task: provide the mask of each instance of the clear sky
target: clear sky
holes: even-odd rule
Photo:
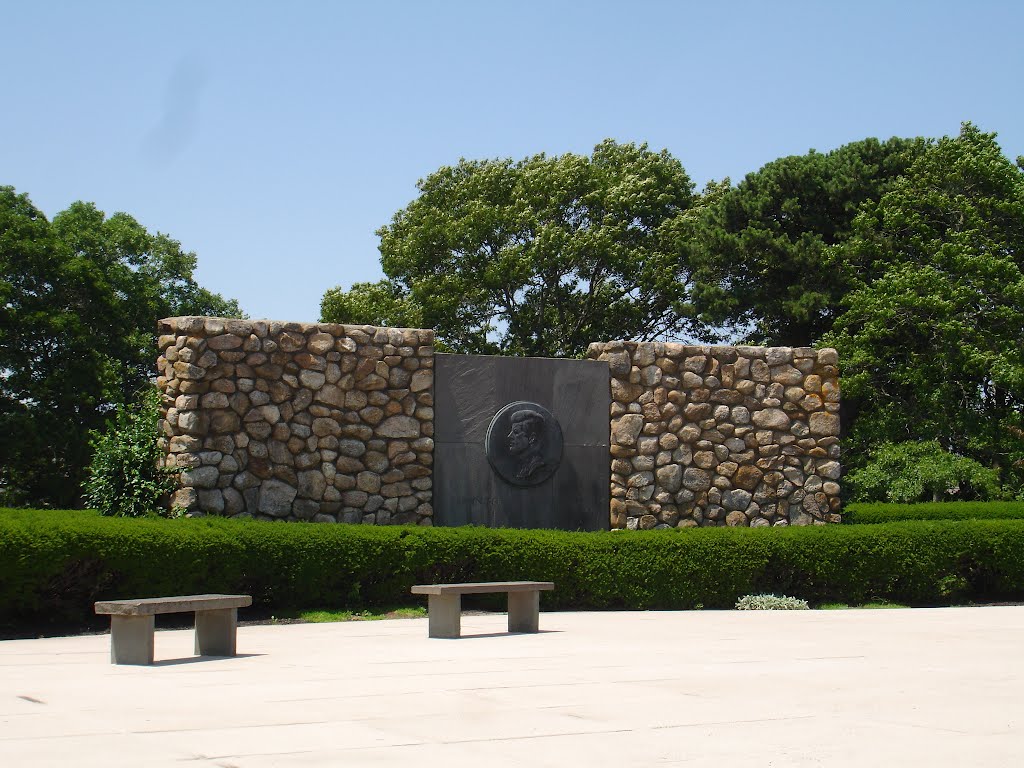
[[[438,1],[284,2],[167,0],[163,2],[0,0],[0,184],[14,185],[50,217],[77,199],[92,201],[108,213],[128,211],[150,230],[166,232],[199,256],[198,282],[238,301],[250,316],[315,322],[324,289],[382,277],[375,231],[416,196],[416,180],[461,158],[524,157],[534,154],[588,153],[603,138],[646,143],[677,156],[697,185],[729,175],[734,182],[780,156],[828,150],[865,137],[952,135],[966,119],[996,133],[1007,156],[1024,155],[1024,3],[1009,0],[805,2],[683,2]]]

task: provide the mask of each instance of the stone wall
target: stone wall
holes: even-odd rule
[[[159,321],[158,384],[165,396],[161,424],[168,465],[185,467],[172,503],[197,514],[209,513],[267,519],[431,524],[433,441],[433,331],[340,325],[179,317]]]
[[[837,355],[834,349],[694,346],[668,343],[610,342],[590,345],[588,357],[608,362],[611,375],[611,527],[616,528],[653,528],[720,525],[757,526],[840,522],[839,399]]]
[[[172,503],[192,513],[325,522],[433,524],[434,364],[433,331],[360,326],[182,317],[159,321],[159,386],[164,394],[161,426],[167,465],[184,468]],[[839,522],[839,389],[836,351],[832,349],[692,346],[668,343],[609,342],[590,345],[589,358],[607,363],[610,376],[610,523],[613,528],[652,528],[725,525],[758,526]]]

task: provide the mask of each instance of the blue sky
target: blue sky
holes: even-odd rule
[[[588,153],[603,138],[646,143],[677,156],[697,185],[730,175],[734,182],[779,156],[826,150],[866,137],[950,135],[967,119],[996,133],[1007,156],[1023,155],[1024,2],[709,2],[313,2],[23,2],[0,0],[0,54],[4,75],[0,98],[0,184],[14,185],[50,217],[78,198],[94,202],[105,212],[126,211],[151,230],[168,233],[198,255],[200,284],[238,300],[251,316],[315,322],[324,289],[382,277],[375,231],[416,196],[416,180],[461,158],[524,157],[534,154]]]

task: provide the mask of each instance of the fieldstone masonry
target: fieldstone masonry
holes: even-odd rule
[[[611,527],[635,529],[722,525],[738,526],[801,525],[840,521],[839,407],[838,358],[834,349],[694,346],[669,343],[610,342],[590,345],[587,357],[608,362],[611,376]]]
[[[163,393],[162,428],[166,465],[184,469],[171,503],[192,513],[325,522],[431,525],[434,447],[434,332],[425,330],[177,316],[159,322],[158,385]],[[839,407],[838,360],[834,349],[693,346],[669,343],[608,342],[590,345],[588,357],[608,363],[611,395],[610,428],[610,527],[634,529],[726,525],[739,527],[840,522]]]
[[[172,503],[193,513],[326,522],[431,524],[433,440],[433,331],[179,316],[159,322],[158,385],[163,393],[162,431],[167,465],[185,468]]]

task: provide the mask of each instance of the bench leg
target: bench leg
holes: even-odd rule
[[[154,641],[155,619],[154,615],[130,616],[111,615],[111,660],[112,664],[137,665],[152,665],[154,658]]]
[[[461,598],[459,594],[453,595],[428,595],[428,636],[432,638],[460,638]]]
[[[539,591],[528,591],[524,592],[508,592],[508,632],[531,633],[539,632]]]
[[[195,611],[195,654],[203,656],[232,656],[236,655],[237,608]]]

